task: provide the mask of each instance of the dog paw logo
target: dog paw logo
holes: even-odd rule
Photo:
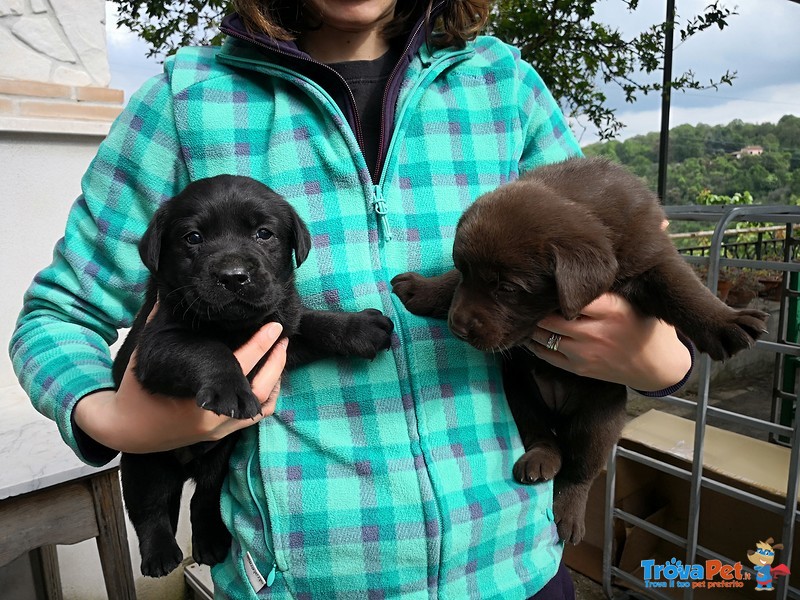
[[[774,590],[773,583],[773,579],[777,577],[790,575],[790,569],[784,564],[773,566],[776,556],[776,551],[784,548],[783,544],[774,544],[774,539],[770,537],[765,541],[761,541],[756,545],[757,549],[747,551],[748,560],[753,563],[756,574],[756,591],[769,591]]]

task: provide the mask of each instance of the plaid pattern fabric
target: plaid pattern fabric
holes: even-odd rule
[[[158,204],[191,180],[223,173],[250,175],[273,187],[294,205],[312,232],[313,249],[296,276],[305,303],[311,308],[354,311],[378,307],[396,323],[392,350],[371,361],[334,358],[286,373],[276,415],[247,430],[234,454],[222,499],[223,516],[235,539],[227,560],[213,569],[218,596],[236,598],[529,598],[554,575],[562,553],[553,522],[551,485],[522,486],[513,482],[510,469],[522,450],[495,360],[451,336],[444,322],[411,316],[390,292],[389,279],[407,269],[433,275],[452,267],[451,250],[456,223],[464,208],[479,195],[517,177],[520,171],[580,153],[559,109],[534,71],[509,47],[491,38],[480,38],[463,51],[422,49],[407,70],[397,107],[396,129],[379,184],[394,239],[387,242],[373,206],[377,193],[355,139],[333,99],[306,78],[271,63],[252,48],[230,39],[222,49],[184,49],[167,63],[167,78],[157,79],[131,101],[85,180],[84,200],[75,206],[70,227],[80,238],[62,245],[53,264],[32,285],[12,348],[15,365],[39,409],[57,419],[68,442],[78,451],[68,423],[74,399],[108,384],[106,341],[116,325],[128,323],[141,297],[144,275],[132,248]],[[273,585],[254,593],[245,575],[245,552],[265,577],[275,561],[279,573]]]

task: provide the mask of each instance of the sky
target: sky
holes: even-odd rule
[[[721,31],[713,27],[680,44],[677,34],[673,60],[673,73],[677,75],[691,68],[702,83],[717,78],[728,70],[737,74],[732,86],[723,85],[717,90],[674,92],[671,100],[670,125],[706,123],[710,125],[725,124],[735,119],[756,123],[777,122],[785,113],[800,116],[800,4],[787,0],[722,0],[720,4],[734,9],[738,14],[729,18],[729,26]],[[616,108],[618,117],[627,127],[620,138],[660,130],[660,96],[641,97],[635,104],[627,104],[620,93],[612,93],[611,105]],[[632,14],[620,9],[621,0],[605,0],[598,4],[598,19],[615,24],[624,32],[639,32],[649,24],[665,17],[666,5],[665,0],[640,0],[641,8]],[[678,17],[683,23],[689,16],[701,12],[711,0],[676,0]],[[582,141],[591,141],[592,136],[587,133]]]
[[[717,89],[673,93],[670,125],[706,123],[710,125],[725,124],[735,119],[756,123],[775,122],[786,113],[800,116],[800,4],[789,0],[721,0],[722,5],[734,9],[738,14],[729,18],[729,26],[722,31],[714,27],[681,44],[677,36],[673,62],[676,75],[690,68],[701,82],[717,79],[728,70],[737,74],[732,86],[722,86]],[[156,60],[145,58],[148,46],[129,31],[117,28],[113,5],[107,2],[107,26],[109,58],[112,76],[111,87],[123,90],[127,99],[148,78],[160,72],[162,67]],[[640,8],[633,13],[626,11],[623,0],[601,0],[596,7],[598,20],[618,27],[625,33],[634,34],[665,17],[666,0],[639,0]],[[660,129],[660,97],[656,95],[641,97],[635,104],[628,104],[617,90],[609,88],[609,105],[616,110],[617,116],[626,126],[618,140]],[[676,0],[678,17],[681,22],[701,11],[712,0]],[[582,145],[596,141],[594,132],[574,127]],[[660,73],[654,77],[660,82]]]

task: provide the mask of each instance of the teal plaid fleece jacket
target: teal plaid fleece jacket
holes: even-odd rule
[[[445,322],[412,316],[392,294],[388,283],[395,274],[411,270],[432,276],[452,267],[451,250],[457,219],[475,198],[538,165],[561,160],[580,152],[558,107],[533,68],[521,61],[517,51],[493,38],[483,36],[463,49],[419,49],[405,69],[396,107],[394,129],[380,176],[374,182],[350,126],[330,95],[306,77],[272,61],[254,46],[230,38],[222,48],[185,49],[167,61],[164,74],[150,81],[128,102],[86,174],[52,264],[38,274],[29,290],[10,348],[20,380],[39,410],[56,421],[66,443],[89,463],[71,423],[71,411],[82,396],[112,386],[108,346],[141,306],[148,274],[138,258],[137,244],[156,208],[193,180],[225,173],[255,177],[286,196],[309,226],[314,243],[309,258],[297,271],[298,290],[309,308],[348,311],[378,308],[393,320],[397,332],[391,349],[374,360],[330,359],[285,373],[276,415],[246,429],[232,459],[221,501],[223,517],[234,538],[227,560],[212,570],[218,596],[231,598],[362,599],[524,599],[539,591],[557,570],[562,551],[553,521],[551,484],[521,485],[512,479],[512,465],[523,449],[504,395],[498,361],[451,336]],[[266,580],[275,567],[271,586],[247,578],[257,570]]]

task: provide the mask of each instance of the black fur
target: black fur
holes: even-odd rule
[[[374,358],[379,351],[389,348],[393,324],[376,309],[346,314],[304,309],[294,284],[294,262],[300,266],[312,248],[309,231],[292,207],[270,188],[250,178],[224,175],[193,182],[156,212],[139,245],[140,255],[151,274],[145,302],[114,364],[114,381],[119,385],[134,350],[138,351],[134,373],[144,388],[154,393],[193,398],[199,405],[218,414],[246,420],[259,414],[261,407],[232,352],[245,343],[264,323],[280,322],[289,341],[286,368],[337,355]],[[224,559],[230,545],[230,535],[222,523],[219,510],[220,490],[237,434],[232,434],[215,443],[202,443],[174,451],[145,454],[123,453],[121,463],[123,491],[128,513],[139,538],[143,575],[155,577],[166,575],[179,565],[183,557],[175,538],[183,482],[190,478],[197,484],[191,503],[193,558],[199,563],[212,565]],[[158,310],[147,320],[158,299]]]

